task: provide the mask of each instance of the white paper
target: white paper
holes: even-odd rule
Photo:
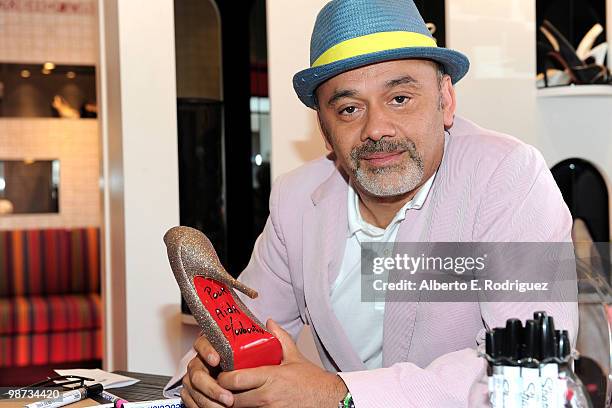
[[[118,388],[132,385],[138,382],[140,380],[129,377],[113,373],[110,373],[100,369],[57,369],[53,370],[60,375],[77,375],[94,379],[94,381],[86,381],[85,384],[90,385],[97,383],[102,384],[104,389]]]
[[[504,379],[503,366],[493,366],[493,375],[489,379],[489,391],[490,403],[491,407],[496,408],[503,408],[504,388]]]
[[[522,408],[541,408],[541,386],[539,372],[539,368],[531,368],[523,367],[521,370],[521,375],[523,380],[522,401]]]
[[[557,391],[558,381],[558,364],[549,363],[540,367],[541,397],[541,408],[554,408],[559,406]]]
[[[503,366],[503,379],[504,377],[503,390],[504,394],[503,401],[503,407],[521,407],[522,382],[521,373],[521,367],[517,366]]]
[[[179,397],[182,387],[182,379],[186,373],[188,364],[197,354],[192,347],[183,357],[179,363],[175,374],[167,384],[164,388],[163,393],[164,397],[169,398]]]

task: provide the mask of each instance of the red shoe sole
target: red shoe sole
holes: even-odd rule
[[[201,276],[195,276],[193,281],[196,291],[201,302],[216,322],[230,344],[234,354],[234,369],[251,368],[266,365],[279,365],[282,359],[282,348],[278,339],[255,323],[240,309],[227,286],[212,279]]]

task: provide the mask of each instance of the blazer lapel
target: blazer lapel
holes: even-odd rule
[[[396,363],[407,362],[413,337],[419,302],[407,301],[387,299],[385,306],[383,337],[383,367],[389,367]],[[434,182],[424,203],[420,209],[409,210],[401,224],[396,239],[396,243],[409,242],[428,242],[432,240],[431,225],[432,211],[438,196],[438,188],[441,179],[445,178],[448,172],[448,148],[452,139],[445,133],[445,151]]]
[[[330,287],[339,272],[346,242],[347,224],[347,201],[348,187],[346,182],[338,171],[334,171],[331,177],[318,188],[313,195],[313,207],[305,213],[303,223],[303,256],[304,288],[306,303],[314,332],[318,337],[337,369],[341,371],[351,371],[366,370],[365,366],[359,358],[331,307],[330,296]]]
[[[385,309],[383,323],[383,367],[389,367],[398,362],[405,362],[409,353],[415,322],[418,302],[413,302],[400,299],[394,300],[390,297],[394,294],[388,292],[385,304]],[[401,224],[397,235],[396,242],[409,242],[408,236],[412,217],[417,210],[409,210],[405,219]],[[391,276],[388,279],[398,281],[398,279]],[[401,291],[398,296],[401,298]]]

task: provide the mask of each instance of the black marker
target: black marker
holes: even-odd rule
[[[540,346],[539,345],[539,323],[535,320],[527,320],[525,324],[524,335],[524,347],[521,354],[521,358],[538,358]]]
[[[546,316],[541,319],[540,325],[540,334],[541,332],[540,341],[540,355],[542,360],[551,357],[555,357],[557,353],[555,347],[555,336],[554,321],[552,316]]]
[[[512,319],[508,319],[506,323],[504,345],[504,355],[509,358],[515,361],[520,358],[520,348],[521,340],[523,335],[523,331],[522,322],[518,319],[514,318]]]

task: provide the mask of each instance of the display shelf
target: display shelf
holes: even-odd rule
[[[542,98],[549,97],[564,97],[587,96],[612,96],[612,85],[570,85],[568,86],[564,86],[541,88],[537,90],[537,96]]]
[[[31,118],[35,117],[46,118],[60,117],[64,119],[92,118],[97,116],[96,95],[96,81],[95,66],[59,65],[49,62],[42,64],[21,64],[0,62],[0,117],[15,118]]]
[[[198,324],[193,316],[193,315],[185,313],[181,313],[181,319],[182,323],[188,325],[192,325],[197,326]]]

